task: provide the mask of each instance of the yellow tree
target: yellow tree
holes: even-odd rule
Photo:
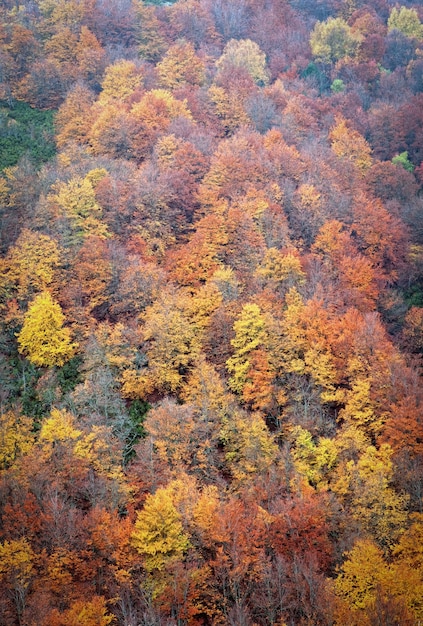
[[[50,26],[54,30],[61,27],[68,27],[73,33],[79,30],[81,23],[86,15],[88,7],[85,0],[38,0],[39,7],[45,18],[46,25]]]
[[[230,93],[222,87],[213,84],[208,91],[208,95],[215,108],[216,114],[221,120],[222,123],[226,130],[232,133],[242,125],[248,124],[248,117],[242,102],[237,93]]]
[[[19,352],[26,355],[29,361],[38,367],[63,366],[74,354],[77,344],[71,342],[71,335],[69,329],[64,326],[65,317],[59,304],[55,302],[49,292],[41,292],[34,300],[30,306],[24,318],[24,324],[18,336]]]
[[[197,330],[187,316],[182,302],[177,298],[173,299],[159,298],[145,313],[145,322],[143,332],[144,338],[148,343],[147,352],[149,368],[158,387],[174,391],[180,387],[183,381],[183,372],[195,358],[198,354],[198,339]]]
[[[131,543],[144,558],[144,566],[147,571],[162,570],[169,564],[176,560],[181,559],[190,545],[189,538],[183,528],[180,516],[172,500],[172,491],[167,488],[159,488],[154,495],[148,495],[143,510],[138,512]]]
[[[413,522],[409,529],[406,530],[393,550],[393,554],[394,560],[392,565],[393,575],[391,589],[393,594],[404,598],[408,606],[411,610],[416,620],[423,620],[423,518],[422,514],[415,514],[412,516]]]
[[[340,17],[334,18],[330,18],[324,22],[317,22],[311,34],[310,40],[310,44],[313,55],[318,59],[326,63],[335,62],[347,56],[350,57],[354,56],[358,48],[361,38],[360,34],[353,32],[346,22]]]
[[[388,32],[394,30],[398,30],[406,36],[412,38],[423,38],[423,25],[420,21],[418,14],[415,8],[409,8],[402,6],[399,8],[395,7],[392,9],[388,19]]]
[[[335,581],[335,592],[346,601],[349,607],[353,612],[362,610],[368,608],[374,602],[378,586],[382,585],[386,585],[390,577],[389,568],[384,560],[382,550],[369,539],[365,539],[358,541],[350,552],[346,554],[347,558],[341,568],[338,576]]]
[[[67,27],[61,28],[47,40],[45,47],[48,57],[60,70],[61,74],[69,80],[76,80],[77,76],[77,71],[75,50],[77,46],[78,40],[77,36]]]
[[[290,252],[284,254],[279,250],[273,247],[268,249],[261,263],[256,271],[257,276],[280,291],[288,291],[291,287],[303,285],[306,279],[306,275],[302,269],[300,259],[295,255]]]
[[[39,441],[42,443],[48,443],[55,444],[60,441],[73,441],[79,439],[82,435],[82,431],[76,428],[75,427],[75,421],[72,415],[66,411],[53,408],[49,417],[44,419],[39,437]]]
[[[423,587],[422,530],[421,515],[415,514],[415,521],[408,530],[404,532],[399,542],[392,550],[393,560],[388,563],[379,547],[368,539],[362,539],[356,542],[352,550],[344,555],[346,559],[340,569],[333,585],[333,589],[342,602],[335,609],[336,624],[347,623],[356,626],[380,623],[388,623],[387,616],[392,619],[391,624],[409,624],[416,623],[423,618]]]
[[[265,54],[260,48],[257,43],[249,39],[243,39],[239,40],[231,39],[226,45],[223,53],[216,63],[217,70],[222,70],[229,65],[245,69],[250,75],[256,83],[264,85],[268,83],[269,79],[269,75],[266,68],[266,58]]]
[[[60,614],[57,610],[52,611],[50,618],[49,624],[54,624],[54,626],[107,626],[116,623],[115,617],[108,612],[107,604],[105,598],[101,596],[93,596],[90,600],[86,599],[78,599],[73,602],[69,609]]]
[[[233,356],[228,359],[225,366],[232,375],[229,380],[229,385],[232,390],[238,393],[242,393],[244,386],[247,381],[247,375],[251,365],[249,358],[250,353],[258,348],[263,342],[266,335],[265,325],[265,320],[258,305],[254,303],[247,303],[243,308],[239,317],[234,324],[235,337],[231,340],[231,344],[235,350]]]
[[[184,401],[190,403],[195,409],[203,421],[214,423],[219,422],[230,411],[231,398],[226,391],[224,383],[212,365],[208,363],[203,355],[200,355],[196,361],[184,387],[183,387],[181,395]]]
[[[219,453],[219,430],[224,418],[230,414],[232,403],[232,398],[228,393],[222,380],[212,365],[207,362],[202,354],[196,361],[190,374],[181,392],[182,399],[189,404],[194,413],[195,426],[191,446],[195,441],[195,449],[191,459],[197,464],[197,469],[204,475],[217,477],[220,464]]]
[[[193,45],[189,42],[178,42],[169,48],[162,60],[156,66],[162,86],[167,89],[174,89],[186,84],[195,85],[199,85],[203,84],[205,76],[205,69],[203,61],[196,55]]]
[[[167,290],[161,294],[157,300],[146,309],[142,317],[144,323],[141,331],[145,342],[146,366],[139,372],[129,368],[123,372],[122,377],[124,396],[142,398],[156,389],[167,392],[174,392],[181,388],[192,363],[198,357],[201,340],[201,334],[200,329],[191,316],[189,309],[192,299],[184,294]]]
[[[9,251],[5,261],[5,275],[16,287],[16,294],[19,299],[28,298],[37,292],[45,290],[53,281],[59,262],[60,257],[59,248],[56,242],[48,236],[24,228],[15,244]]]
[[[372,435],[379,434],[383,424],[383,419],[380,415],[378,416],[375,410],[375,406],[371,399],[371,385],[370,380],[363,376],[357,378],[352,382],[351,389],[345,391],[345,405],[340,411],[338,417],[339,421],[343,422],[349,427],[353,426],[358,428],[368,435]]]
[[[299,474],[307,478],[310,484],[318,489],[327,489],[330,474],[337,462],[338,452],[336,445],[333,440],[326,438],[321,438],[314,443],[311,433],[300,426],[296,426],[293,431],[294,441],[294,448],[292,452],[295,467]]]
[[[361,174],[364,174],[372,165],[371,149],[368,143],[359,132],[348,127],[344,118],[338,118],[335,125],[332,129],[329,136],[332,149],[336,155],[353,163]]]
[[[102,208],[96,200],[95,191],[96,184],[107,174],[107,170],[98,168],[90,171],[84,178],[78,177],[73,178],[67,183],[61,183],[58,187],[57,193],[51,196],[51,200],[56,203],[69,221],[72,232],[71,240],[76,239],[77,241],[91,235],[103,238],[108,237],[108,230],[106,225],[101,221],[102,213]]]
[[[250,414],[235,410],[228,418],[223,420],[220,432],[220,438],[224,448],[226,462],[229,470],[236,481],[248,483],[255,475],[266,472],[276,460],[278,453],[278,449],[273,436],[269,431],[262,416],[257,413]]]
[[[0,470],[9,467],[15,460],[18,456],[23,455],[30,451],[34,443],[33,420],[25,416],[18,415],[12,411],[0,415]]]
[[[22,618],[26,603],[29,585],[34,574],[34,554],[31,546],[25,538],[16,540],[6,541],[2,544],[0,542],[0,582],[2,589],[2,593],[8,597],[15,606],[16,613],[18,618],[18,623],[22,624]]]
[[[105,154],[114,157],[123,157],[127,158],[130,153],[130,129],[127,111],[116,101],[112,101],[102,105],[98,104],[95,108],[95,120],[89,131],[89,143],[94,154]]]
[[[306,348],[306,339],[304,326],[302,322],[305,306],[302,298],[295,287],[292,287],[285,296],[285,301],[286,307],[283,313],[283,317],[281,321],[281,328],[272,328],[271,334],[273,339],[271,342],[275,361],[279,370],[283,373],[290,373],[303,374],[305,370],[306,366],[304,359],[304,352]]]
[[[142,74],[140,70],[133,61],[126,60],[122,59],[108,66],[105,72],[104,78],[101,85],[102,89],[98,100],[101,105],[109,104],[118,101],[124,101],[136,91],[142,87]]]
[[[369,535],[385,550],[390,549],[403,531],[407,520],[407,512],[408,496],[396,493],[392,486],[393,468],[392,456],[393,452],[388,444],[382,444],[378,450],[373,446],[367,446],[357,461],[352,460],[339,465],[336,472],[338,479],[331,484],[332,490],[340,496],[349,508],[353,517],[361,526],[364,531]],[[337,446],[339,442],[335,439]]]

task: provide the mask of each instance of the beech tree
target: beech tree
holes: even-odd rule
[[[367,608],[375,598],[378,585],[386,585],[390,576],[389,568],[384,560],[382,551],[370,540],[359,540],[347,555],[347,559],[343,564],[340,572],[335,582],[335,590],[342,597],[346,598],[350,608],[354,611]]]
[[[372,164],[371,149],[366,140],[355,130],[348,128],[346,121],[342,119],[338,119],[336,124],[330,132],[331,145],[333,150],[337,156],[347,159],[353,163],[360,172],[364,173]]]
[[[408,8],[404,6],[399,7],[401,8],[393,7],[388,18],[388,31],[397,30],[399,31],[408,37],[423,38],[423,24],[421,24],[417,11],[413,8]]]
[[[132,536],[132,543],[136,549],[144,558],[144,567],[150,572],[163,570],[165,566],[182,557],[189,547],[190,541],[182,526],[181,518],[172,500],[171,490],[167,488],[159,488],[154,495],[149,495],[142,510],[138,512]]]
[[[94,114],[92,110],[92,106],[94,102],[94,93],[84,85],[77,83],[73,89],[71,89],[62,105],[60,107],[55,118],[55,123],[57,134],[56,139],[58,147],[62,148],[72,141],[83,143],[87,142],[89,131],[94,120]]]
[[[341,17],[334,18],[330,17],[326,22],[317,22],[310,36],[310,44],[314,56],[327,63],[335,62],[347,56],[353,57],[361,40],[361,36],[356,32],[354,33],[345,21]]]
[[[104,105],[117,101],[124,101],[142,87],[143,81],[143,77],[141,69],[137,67],[133,61],[121,60],[112,64],[107,67],[101,84],[102,90],[99,97],[99,104]]]
[[[185,84],[196,85],[200,85],[204,82],[205,76],[205,69],[204,64],[196,54],[193,46],[189,43],[178,43],[169,48],[163,58],[156,66],[163,87],[171,90],[182,86]]]
[[[43,367],[61,366],[74,355],[77,344],[71,342],[71,334],[69,329],[64,326],[65,317],[59,304],[55,302],[49,292],[43,292],[34,299],[25,316],[23,326],[18,335],[19,352],[27,355],[28,360],[35,365]]]
[[[51,284],[57,274],[60,258],[60,251],[56,242],[48,236],[24,228],[14,246],[10,248],[5,264],[6,279],[14,284],[16,296],[21,300],[27,300],[37,292],[46,290]]]
[[[248,39],[240,39],[242,40],[231,39],[226,45],[222,55],[216,63],[217,68],[221,70],[227,65],[243,68],[248,72],[256,83],[263,84],[267,84],[269,79],[266,67],[266,59],[264,54],[256,43]]]
[[[243,309],[239,318],[234,324],[235,336],[231,343],[235,350],[234,354],[227,362],[227,369],[232,375],[229,380],[229,384],[232,390],[241,393],[247,380],[247,375],[251,364],[249,360],[250,353],[258,347],[265,340],[265,320],[262,315],[259,307],[255,304],[246,304]]]
[[[92,235],[102,238],[106,238],[108,234],[107,226],[101,221],[102,213],[102,208],[98,203],[95,196],[95,184],[108,173],[102,167],[91,171],[84,177],[77,177],[73,178],[67,183],[62,183],[58,185],[57,192],[50,196],[51,201],[56,203],[60,209],[64,218],[68,221],[70,227],[68,236],[72,243],[76,243],[88,236]]]
[[[89,600],[77,600],[72,603],[71,607],[62,613],[56,610],[52,612],[49,623],[59,626],[108,626],[115,623],[115,617],[109,613],[105,598],[100,596],[95,596]]]
[[[34,442],[34,435],[32,431],[33,425],[33,420],[22,415],[17,415],[13,410],[0,415],[1,432],[0,437],[0,468],[3,469],[12,465],[17,457],[30,451]]]
[[[34,566],[35,555],[28,541],[24,538],[20,539],[8,541],[7,540],[0,544],[0,578],[5,590],[5,594],[14,606],[14,612],[18,620],[18,624],[22,622],[24,612],[30,583],[35,573]]]

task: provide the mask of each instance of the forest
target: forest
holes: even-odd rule
[[[417,626],[423,622],[423,10],[419,0],[201,0],[1,0],[0,15],[0,626]]]

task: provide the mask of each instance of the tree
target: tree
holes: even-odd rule
[[[267,84],[269,80],[269,76],[266,67],[266,59],[265,55],[260,49],[256,42],[249,39],[240,39],[242,40],[231,39],[226,45],[222,54],[216,63],[216,67],[221,71],[228,65],[245,69],[256,83],[263,85]]]
[[[106,155],[115,158],[124,158],[128,159],[132,156],[131,143],[131,135],[132,129],[128,113],[125,108],[120,107],[117,102],[112,102],[100,107],[98,114],[94,110],[94,122],[89,130],[88,137],[89,143],[94,154]]]
[[[65,317],[59,304],[55,302],[49,292],[45,291],[38,295],[31,304],[24,318],[24,324],[18,336],[19,351],[27,355],[29,361],[35,365],[43,367],[62,366],[74,355],[77,344],[71,342],[70,330],[64,327]]]
[[[237,93],[229,93],[222,87],[213,84],[208,91],[208,95],[215,108],[216,115],[221,121],[221,122],[228,133],[232,133],[242,125],[246,125],[248,122],[248,117],[246,113],[242,102]]]
[[[29,452],[34,444],[33,420],[23,415],[17,415],[14,411],[10,411],[0,415],[0,470],[4,469],[12,465],[16,458]]]
[[[384,560],[382,551],[370,540],[366,539],[362,539],[357,541],[352,550],[346,555],[347,559],[345,560],[335,581],[335,592],[346,600],[351,610],[354,611],[365,609],[371,605],[375,598],[378,585],[386,585],[390,576],[389,568]]]
[[[205,77],[205,68],[204,63],[196,54],[194,48],[191,43],[181,42],[175,44],[169,48],[163,58],[156,66],[160,79],[161,84],[164,88],[172,90],[187,84],[192,85],[199,85],[203,84]]]
[[[301,262],[299,258],[290,252],[284,254],[278,249],[272,247],[268,248],[262,261],[255,273],[267,283],[283,294],[291,288],[295,286],[302,286],[305,282],[305,274],[301,266]]]
[[[257,348],[264,341],[265,335],[265,320],[258,305],[252,303],[244,305],[240,315],[234,324],[235,337],[231,340],[231,344],[235,350],[234,354],[226,363],[228,371],[233,374],[229,380],[229,385],[232,390],[241,393],[247,380],[247,375],[251,365],[249,358],[250,353]]]
[[[296,469],[300,474],[306,477],[310,484],[319,489],[326,489],[328,485],[328,480],[331,472],[337,463],[338,451],[335,443],[332,439],[326,438],[319,438],[318,443],[314,443],[311,433],[298,425],[293,431],[295,438],[294,448],[292,454]]]
[[[393,7],[388,19],[388,31],[397,30],[404,34],[405,36],[418,39],[423,38],[423,24],[421,24],[418,14],[415,8],[408,8],[404,6],[399,7],[401,8]]]
[[[293,494],[282,500],[275,502],[274,513],[271,518],[269,532],[272,545],[278,555],[282,556],[287,563],[297,564],[301,561],[317,562],[320,569],[327,570],[333,561],[333,546],[329,539],[331,528],[331,510],[330,501],[325,494],[318,494],[311,492],[307,494]]]
[[[142,334],[145,342],[146,366],[137,372],[132,369],[125,371],[122,378],[124,382],[123,388],[124,394],[133,397],[143,398],[154,389],[171,392],[175,392],[183,386],[185,376],[198,355],[201,338],[199,329],[190,317],[187,310],[189,300],[181,294],[166,290],[155,301],[151,306],[147,307],[143,315],[144,324],[142,330]]]
[[[330,17],[324,22],[317,22],[310,36],[310,43],[313,55],[319,60],[328,63],[333,63],[347,56],[352,57],[355,55],[361,40],[360,34],[352,31],[346,22],[341,17],[335,18]]]
[[[391,104],[386,103],[379,106],[372,106],[369,112],[368,130],[369,142],[372,147],[374,156],[382,160],[390,160],[398,151],[398,146],[403,143],[403,131],[395,107]]]
[[[61,26],[67,27],[73,31],[71,32],[78,32],[88,9],[88,4],[83,0],[58,0],[57,2],[54,0],[40,0],[39,3],[40,9],[45,18],[48,25],[54,29]]]
[[[68,411],[53,408],[49,417],[44,418],[40,433],[39,440],[42,444],[47,443],[56,444],[59,442],[69,442],[79,439],[83,434],[81,430],[75,428],[75,419]]]
[[[406,604],[409,608],[415,619],[420,620],[423,616],[423,604],[422,600],[423,584],[423,522],[421,513],[412,515],[412,524],[403,534],[397,544],[393,549],[393,555],[394,559],[391,567],[393,571],[392,582],[390,592],[395,596],[404,600]]]
[[[113,276],[109,250],[107,246],[107,242],[102,238],[97,236],[88,236],[80,249],[77,257],[69,270],[69,283],[73,282],[74,289],[73,294],[79,294],[83,304],[86,304],[90,311],[108,302],[109,297],[108,292],[108,288],[111,282]]]
[[[357,202],[353,209],[354,222],[352,226],[357,246],[369,259],[380,277],[386,277],[391,280],[397,278],[399,270],[404,266],[408,245],[405,227],[402,221],[388,211],[380,200],[367,198],[357,193]]]
[[[202,283],[211,278],[221,265],[219,258],[222,254],[224,245],[227,241],[227,237],[224,219],[217,215],[208,215],[196,223],[196,230],[191,236],[189,242],[178,249],[172,250],[168,256],[168,265],[172,278],[180,284],[196,288]]]
[[[160,571],[172,562],[181,559],[190,546],[189,538],[183,528],[180,516],[172,500],[172,492],[169,484],[168,488],[159,488],[155,494],[149,494],[141,511],[137,513],[132,539],[132,544],[144,558],[144,566],[148,572]]]
[[[230,4],[222,0],[216,0],[211,7],[211,11],[217,31],[222,35],[225,40],[231,38],[239,39],[244,36],[248,30],[249,22],[249,5],[243,0],[234,0]]]
[[[87,143],[89,131],[94,119],[94,114],[92,107],[94,100],[94,93],[85,86],[81,84],[77,83],[69,92],[64,103],[60,107],[55,117],[56,137],[56,141],[59,148],[64,148],[68,143],[72,142]]]
[[[106,64],[105,59],[106,53],[96,37],[86,26],[82,26],[76,50],[76,60],[78,64],[78,76],[80,76],[90,85],[95,88],[98,87],[100,78]]]
[[[120,60],[108,66],[105,72],[103,80],[101,84],[102,90],[99,97],[99,104],[104,105],[119,101],[124,101],[134,94],[138,90],[142,88],[143,77],[141,69],[137,67],[133,61],[125,60]]]
[[[253,410],[269,412],[274,408],[274,396],[275,390],[273,384],[276,372],[269,360],[269,356],[264,349],[256,349],[250,353],[250,369],[248,370],[242,396],[244,401],[250,404]]]
[[[421,574],[422,570],[421,541],[422,526],[420,516],[416,515],[416,519],[409,529],[405,531],[397,545],[393,547],[393,559],[390,564],[385,560],[381,551],[373,542],[367,539],[359,539],[351,550],[346,554],[346,558],[333,584],[335,592],[343,600],[344,606],[337,607],[340,612],[336,616],[340,622],[353,617],[352,624],[370,624],[371,626],[382,623],[393,624],[410,624],[422,618],[423,610],[421,595],[423,582]]]
[[[409,152],[405,151],[397,155],[392,158],[392,163],[399,166],[403,167],[406,171],[411,172],[415,171],[414,170],[414,165],[409,161],[408,157],[408,153]]]
[[[409,202],[417,195],[417,184],[415,176],[402,167],[399,167],[388,161],[376,161],[366,174],[366,182],[372,194],[376,196],[385,202],[391,200],[397,200],[402,204]]]
[[[84,178],[76,176],[66,183],[60,183],[57,187],[57,193],[50,196],[50,199],[57,204],[62,213],[61,218],[69,222],[70,230],[69,236],[72,243],[76,243],[80,240],[91,235],[105,239],[108,235],[108,230],[106,225],[101,221],[102,213],[102,208],[97,201],[95,194],[95,187],[99,180],[108,174],[104,168],[99,168],[90,171]]]
[[[161,32],[161,25],[156,15],[155,7],[148,5],[142,0],[136,0],[135,4],[135,14],[138,20],[135,37],[137,42],[140,56],[144,59],[155,62],[158,60],[166,48],[166,42]]]
[[[170,11],[170,25],[175,35],[171,39],[176,40],[179,38],[183,38],[193,43],[197,49],[204,45],[207,42],[215,42],[218,36],[213,23],[211,15],[207,9],[207,5],[202,5],[196,0],[187,0],[182,3],[175,2]]]
[[[365,139],[356,131],[348,127],[345,119],[339,117],[335,126],[331,129],[329,137],[331,141],[331,146],[336,155],[350,161],[356,166],[360,173],[364,174],[372,165],[371,148]]]
[[[197,436],[197,429],[198,423],[192,407],[188,405],[179,406],[166,398],[160,405],[150,410],[144,424],[146,431],[152,438],[157,454],[161,459],[166,461],[173,470],[180,471],[198,465],[199,458],[203,456],[203,442]]]
[[[48,54],[48,59],[53,61],[57,66],[63,76],[65,81],[70,83],[77,79],[78,70],[76,60],[76,50],[78,42],[78,38],[76,34],[71,31],[71,29],[65,26],[60,26],[58,31],[52,36],[48,40],[45,45],[45,49]]]
[[[6,262],[6,275],[9,280],[16,285],[16,294],[19,300],[29,299],[35,292],[43,291],[50,286],[54,279],[59,265],[60,253],[57,243],[48,236],[24,228],[14,246],[10,247]]]
[[[170,91],[163,89],[156,89],[146,93],[141,99],[132,106],[128,118],[130,125],[130,143],[131,155],[140,161],[147,156],[160,135],[166,131],[173,120],[177,118],[184,118],[188,120],[192,120],[192,115],[188,108],[186,100],[182,101],[175,98]]]
[[[392,450],[388,444],[382,444],[379,450],[372,446],[366,446],[357,462],[352,460],[338,466],[337,473],[338,479],[332,483],[332,489],[349,504],[352,517],[361,525],[362,529],[372,537],[385,552],[391,549],[403,531],[407,516],[407,506],[410,497],[406,494],[397,494],[392,485],[393,469]]]
[[[423,352],[423,307],[412,306],[406,314],[404,320],[404,326],[402,331],[404,339],[410,347],[410,350],[417,352]]]
[[[25,538],[15,540],[5,541],[0,546],[0,579],[6,594],[12,601],[15,606],[16,613],[18,618],[18,623],[22,624],[23,613],[25,608],[29,586],[34,575],[34,567],[35,555],[30,544]]]
[[[238,483],[247,484],[258,475],[265,475],[275,461],[278,455],[278,447],[274,440],[274,436],[270,433],[262,416],[257,413],[249,413],[233,410],[231,414],[223,420],[219,435],[224,448],[226,464],[233,478]]]
[[[115,617],[108,612],[107,603],[105,598],[101,596],[93,596],[90,600],[84,599],[75,600],[67,610],[62,613],[56,610],[53,611],[50,618],[49,625],[60,626],[108,626],[115,623]]]

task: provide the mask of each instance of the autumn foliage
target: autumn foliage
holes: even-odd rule
[[[417,0],[403,6],[385,1],[162,0],[3,0],[0,9],[0,624],[6,626],[415,626],[423,620],[423,404],[422,379],[423,328],[423,78],[423,12]]]

